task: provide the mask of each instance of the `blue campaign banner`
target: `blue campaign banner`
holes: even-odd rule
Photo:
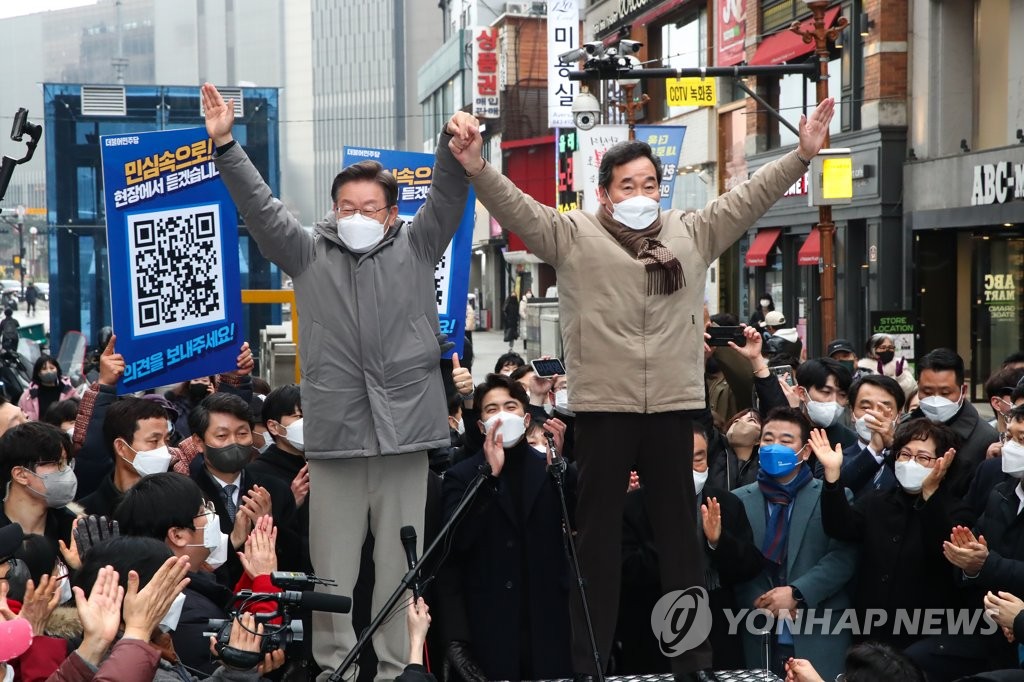
[[[125,372],[117,387],[119,393],[139,391],[234,369],[242,343],[242,309],[239,271],[237,211],[212,161],[213,144],[203,127],[165,131],[101,136],[113,329],[117,336],[116,350],[125,357]]]
[[[434,276],[435,296],[441,332],[447,334],[449,341],[455,343],[455,347],[442,357],[450,358],[452,353],[462,354],[465,329],[465,323],[475,211],[475,195],[471,187],[457,232],[441,259],[435,266]],[[428,153],[398,151],[361,147],[344,147],[343,166],[367,160],[377,161],[396,178],[399,188],[399,216],[409,222],[425,202],[431,184],[435,156]]]
[[[664,211],[672,207],[672,195],[682,146],[687,126],[652,126],[646,125],[635,127],[636,139],[647,142],[652,148],[653,152],[661,159],[664,171],[661,186],[661,206]]]

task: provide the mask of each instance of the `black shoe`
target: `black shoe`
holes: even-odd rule
[[[719,682],[719,679],[711,669],[706,669],[687,673],[681,676],[677,676],[675,679],[680,682]]]

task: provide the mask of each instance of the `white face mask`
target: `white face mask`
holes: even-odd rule
[[[214,571],[227,561],[227,549],[229,542],[229,536],[221,531],[218,513],[214,513],[207,516],[207,523],[203,530],[203,544],[187,544],[188,547],[204,547],[210,551],[206,561]]]
[[[760,302],[760,306],[763,308],[767,308],[771,303],[768,299],[761,299]]]
[[[709,469],[699,473],[697,470],[693,470],[693,475],[695,494],[700,495],[705,485],[709,475]]]
[[[807,404],[807,414],[811,421],[817,426],[821,428],[828,428],[836,421],[843,408],[837,402],[821,402],[809,400]]]
[[[465,426],[464,419],[461,418],[457,421],[456,430],[459,435],[465,435]]]
[[[74,427],[72,426],[66,430],[67,435],[71,438],[73,439],[74,435]]]
[[[897,461],[895,464],[895,475],[899,483],[904,490],[910,493],[916,493],[920,492],[924,481],[932,470],[927,467],[923,466],[912,459],[908,461]]]
[[[168,434],[169,434],[173,433],[174,429],[174,423],[172,420],[168,419],[167,421],[168,425]]]
[[[380,243],[384,237],[387,227],[383,224],[358,212],[347,218],[337,219],[337,229],[340,238],[347,248],[356,253],[366,253]]]
[[[660,209],[659,203],[653,199],[643,196],[636,196],[614,204],[612,213],[612,217],[620,223],[633,230],[645,230],[657,219]]]
[[[256,448],[261,455],[267,451],[272,443],[272,438],[268,431],[267,433],[262,434],[263,438],[263,445]]]
[[[1001,454],[1001,466],[1003,473],[1019,479],[1024,477],[1024,446],[1014,440],[1010,439],[1003,444]]]
[[[184,593],[180,593],[174,599],[171,604],[167,613],[159,624],[160,630],[165,633],[175,631],[178,625],[182,611],[183,605],[185,601],[185,597]]]
[[[541,455],[545,457],[547,456],[548,450],[546,446],[542,445],[531,445],[531,447]]]
[[[128,448],[135,452],[135,457],[133,461],[129,463],[140,476],[144,476],[157,473],[167,472],[171,462],[172,457],[166,445],[150,451],[134,451],[129,444]]]
[[[300,452],[304,451],[304,432],[303,419],[301,417],[286,427],[286,432],[285,436],[290,443]]]
[[[57,576],[64,576],[60,581],[60,593],[59,604],[67,604],[73,597],[72,586],[68,567],[60,560],[57,561]]]
[[[864,415],[855,421],[855,428],[859,438],[862,442],[866,443],[870,442],[874,432],[869,427],[867,420],[869,419],[868,415]]]
[[[525,434],[525,417],[512,413],[503,411],[495,414],[484,423],[484,434],[490,434],[497,421],[501,420],[500,431],[503,440],[502,443],[504,449],[510,449],[519,443]]]
[[[931,421],[935,423],[944,423],[948,422],[954,418],[960,409],[963,396],[961,395],[960,399],[956,402],[951,401],[946,398],[939,396],[932,396],[924,398],[920,402],[920,407],[924,415]]]
[[[560,408],[568,408],[568,393],[567,389],[560,389],[555,392],[555,397],[554,401],[556,406]]]

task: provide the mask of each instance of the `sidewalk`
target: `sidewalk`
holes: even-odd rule
[[[499,357],[508,351],[508,344],[503,341],[503,330],[493,331],[473,331],[473,350],[474,354],[473,367],[473,375],[476,382],[482,381],[487,374],[494,371],[494,366]],[[525,357],[521,340],[516,340],[514,349],[528,361],[530,358]]]

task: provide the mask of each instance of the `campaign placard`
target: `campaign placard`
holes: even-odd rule
[[[242,310],[239,271],[237,212],[213,162],[213,144],[204,128],[100,136],[104,184],[113,329],[117,337],[116,350],[125,357],[125,371],[118,384],[118,393],[139,391],[234,369],[242,343]]]

